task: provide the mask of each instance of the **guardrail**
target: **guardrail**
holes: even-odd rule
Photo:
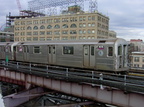
[[[18,72],[22,72],[28,74],[40,76],[47,78],[51,78],[56,79],[67,81],[80,83],[85,84],[89,84],[93,86],[100,86],[101,88],[106,87],[110,87],[120,89],[126,92],[144,93],[144,79],[143,77],[131,76],[127,75],[105,74],[98,72],[98,73],[94,71],[88,70],[78,70],[73,72],[73,71],[68,68],[56,66],[51,66],[45,65],[39,66],[39,64],[26,63],[20,62],[9,61],[9,62],[4,61],[0,61],[0,66],[4,68],[5,69],[14,70]]]

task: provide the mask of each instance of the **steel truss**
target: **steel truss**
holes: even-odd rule
[[[57,1],[51,0],[33,0],[28,2],[28,6],[29,10],[37,12],[39,12],[50,15],[55,15],[59,14],[64,10],[68,9],[69,5],[70,6],[76,5],[81,7],[81,11],[83,11],[86,9],[84,8],[89,8],[88,11],[91,12],[97,11],[97,0],[55,0]],[[88,5],[90,7],[87,7]],[[87,6],[85,6],[86,4]]]

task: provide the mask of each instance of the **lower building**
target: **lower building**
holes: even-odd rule
[[[144,52],[132,52],[131,57],[131,68],[143,68],[144,70]]]
[[[12,32],[1,32],[0,30],[0,42],[13,42],[14,40],[14,33]]]

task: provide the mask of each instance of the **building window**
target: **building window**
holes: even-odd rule
[[[45,29],[45,26],[43,25],[39,28],[41,29]]]
[[[68,28],[68,25],[65,24],[61,27],[64,28]]]
[[[45,31],[40,31],[40,35],[45,35]]]
[[[45,20],[40,20],[40,24],[44,24],[45,22]]]
[[[91,20],[91,16],[88,16],[88,20]]]
[[[72,17],[71,19],[70,17],[70,21],[73,22],[77,21],[77,18],[76,17]]]
[[[33,41],[38,41],[38,37],[33,37]]]
[[[34,46],[33,51],[33,53],[41,53],[40,50],[40,46]]]
[[[27,35],[32,35],[32,32],[27,32]]]
[[[91,34],[91,30],[86,31],[89,33],[87,34]]]
[[[57,29],[61,27],[57,24],[58,25],[56,25],[53,27]]]
[[[55,31],[54,34],[56,35],[60,35],[60,31]]]
[[[95,30],[92,30],[93,35],[95,32]]]
[[[68,32],[69,31],[66,30],[62,31],[62,34],[68,34]]]
[[[88,27],[91,27],[92,26],[91,23],[88,23]]]
[[[38,31],[34,31],[33,34],[34,35],[38,35]]]
[[[82,21],[84,19],[81,17],[79,17],[79,21]]]
[[[36,30],[39,28],[36,26],[35,25],[33,29]]]
[[[31,37],[27,37],[27,41],[31,41]]]
[[[51,37],[47,37],[47,41],[52,40],[52,38]]]
[[[92,16],[92,20],[95,20],[95,16]]]
[[[27,30],[31,30],[33,29],[29,26],[28,25]]]
[[[71,36],[70,39],[72,40],[76,40],[76,36]]]
[[[72,30],[71,29],[70,34],[77,34],[76,30]]]
[[[85,27],[86,27],[86,24],[84,23],[80,23],[79,26],[80,28]]]
[[[60,38],[59,37],[55,37],[54,40],[60,40]]]
[[[139,57],[134,57],[134,62],[139,62]]]
[[[69,27],[74,28],[78,27],[75,25],[77,24],[73,24]]]
[[[91,26],[94,27],[95,25],[95,23],[92,23]]]
[[[48,31],[47,34],[48,35],[52,35],[52,31]]]
[[[38,24],[38,20],[34,20],[33,23],[34,24]]]
[[[41,41],[45,41],[45,37],[40,37],[39,40]]]
[[[27,25],[31,25],[32,23],[32,21],[27,21]]]
[[[53,21],[53,19],[49,19],[48,18],[47,23],[52,23]]]
[[[81,30],[79,30],[79,34],[82,34],[84,32]]]
[[[62,40],[68,40],[68,37],[62,37]]]
[[[49,25],[48,24],[47,29],[52,29],[52,27],[53,26]]]
[[[139,66],[139,64],[134,64],[134,67],[138,68]]]
[[[60,19],[54,19],[55,24],[56,23],[59,23],[60,21]]]
[[[74,47],[72,46],[63,46],[63,54],[74,54]]]
[[[68,22],[68,18],[62,18],[62,22]]]

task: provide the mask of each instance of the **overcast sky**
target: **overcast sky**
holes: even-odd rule
[[[117,36],[121,38],[124,38],[128,40],[133,39],[143,39],[144,41],[144,0],[97,0],[98,4],[98,11],[107,16],[110,18],[110,30],[113,30],[117,32]],[[0,12],[0,25],[1,27],[4,23],[5,25],[6,15],[8,15],[10,11],[12,15],[18,15],[18,7],[16,1],[17,0],[0,0],[1,1],[0,6],[1,11]],[[22,9],[28,9],[28,5],[27,2],[32,0],[20,0],[21,5]]]

